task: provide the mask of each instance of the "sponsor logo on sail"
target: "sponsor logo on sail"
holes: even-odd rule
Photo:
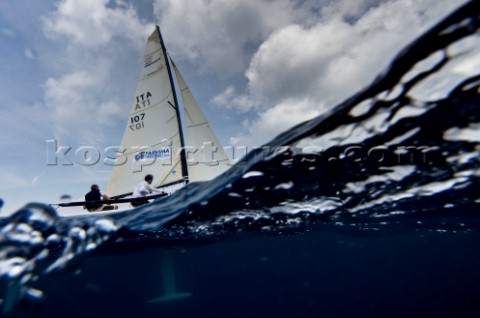
[[[134,155],[134,160],[137,161],[145,160],[149,159],[166,158],[170,157],[170,149],[166,148],[163,149],[147,151],[143,151]]]

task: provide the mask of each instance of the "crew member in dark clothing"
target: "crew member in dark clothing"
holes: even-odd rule
[[[95,203],[91,201],[109,200],[110,199],[108,195],[101,192],[98,185],[94,184],[91,187],[91,191],[86,194],[85,196],[85,200],[86,202],[84,208],[88,210],[90,212],[105,211],[117,209],[119,208],[115,205],[104,205],[100,203]]]

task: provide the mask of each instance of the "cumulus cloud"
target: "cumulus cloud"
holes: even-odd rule
[[[239,92],[230,84],[224,91],[211,99],[211,103],[244,114],[249,112],[250,120],[244,123],[245,132],[232,139],[239,143],[257,140],[268,140],[278,133],[302,121],[322,113],[365,86],[387,65],[389,60],[406,44],[456,6],[447,0],[392,0],[328,1],[320,3],[314,0],[281,0],[277,1],[259,0],[232,1],[226,0],[194,1],[180,0],[153,0],[155,16],[159,19],[166,42],[176,58],[185,58],[205,70],[213,71],[223,78],[243,71],[248,81],[248,89]],[[120,41],[141,51],[146,36],[154,26],[140,19],[133,6],[124,1],[92,0],[61,0],[55,11],[43,18],[45,35],[65,42],[68,64],[66,71],[49,79],[45,86],[46,90],[45,101],[56,119],[75,124],[79,131],[86,126],[93,129],[101,124],[97,118],[114,118],[121,115],[119,101],[101,92],[107,88],[114,65],[119,61],[120,53],[108,49],[107,44]],[[291,119],[274,125],[269,116]],[[77,114],[84,114],[86,119],[79,120]],[[69,123],[63,128],[73,129]],[[281,116],[282,111],[290,116]]]
[[[321,114],[322,106],[313,101],[308,98],[303,99],[297,99],[285,100],[275,106],[259,112],[256,119],[249,121],[244,121],[244,126],[252,133],[238,137],[232,137],[230,141],[231,145],[250,148],[260,146],[269,141],[271,137],[277,134],[286,128],[289,128],[299,123],[312,118]]]
[[[257,98],[262,99],[275,103],[285,98],[300,97],[320,87],[323,79],[320,75],[326,72],[332,60],[339,58],[339,54],[348,54],[347,49],[355,39],[351,26],[341,21],[332,21],[331,23],[318,25],[310,29],[306,29],[298,25],[293,25],[286,27],[275,33],[262,44],[252,60],[246,74],[249,81],[249,87],[251,91]],[[340,73],[345,70],[338,70]]]
[[[282,0],[271,1],[267,0],[244,0],[240,1],[222,0],[200,1],[176,0],[155,0],[155,12],[159,20],[169,46],[170,50],[175,52],[175,56],[180,56],[193,62],[205,69],[213,70],[219,73],[233,73],[242,71],[248,63],[250,51],[256,47],[272,32],[279,27],[287,25],[304,16],[304,10],[296,10],[296,1]]]
[[[234,142],[244,144],[265,138],[269,139],[284,130],[329,109],[367,85],[387,66],[389,61],[407,44],[457,6],[446,0],[425,0],[421,1],[405,0],[393,0],[379,3],[372,7],[373,1],[360,1],[353,4],[346,1],[332,2],[318,10],[321,14],[316,24],[294,23],[283,27],[272,33],[260,46],[254,55],[246,72],[250,97],[269,108],[259,113],[257,119],[247,124],[248,134],[236,136]],[[272,125],[271,120],[277,120],[282,112],[290,115],[291,120]],[[294,116],[295,109],[290,110],[288,105],[304,105],[299,110],[303,112],[302,116]],[[304,100],[310,100],[305,105]]]
[[[128,73],[124,59],[131,54],[132,62],[139,60],[147,37],[154,28],[153,24],[142,20],[132,6],[123,1],[95,0],[61,0],[55,10],[42,18],[44,34],[60,47],[58,55],[51,58],[52,69],[58,73],[49,77],[45,84],[45,103],[49,114],[55,124],[55,135],[65,139],[69,137],[86,142],[111,142],[112,132],[105,129],[121,122],[123,127],[127,106],[132,99],[130,95],[119,96],[119,86],[126,82],[122,79],[132,77]]]
[[[389,60],[406,44],[433,22],[431,18],[438,18],[438,16],[428,18],[427,11],[431,9],[431,1],[424,1],[414,6],[412,1],[399,0],[385,3],[369,10],[366,14],[352,24],[332,16],[329,21],[322,22],[310,28],[294,25],[286,27],[273,34],[262,44],[252,60],[246,73],[251,91],[259,98],[275,102],[287,98],[312,94],[329,103],[333,103],[367,84],[387,65]]]
[[[112,100],[101,98],[102,94],[102,78],[87,71],[80,71],[68,74],[58,78],[49,78],[46,83],[45,88],[45,101],[50,114],[56,124],[58,130],[56,133],[61,136],[71,136],[88,141],[102,141],[104,128],[110,126],[113,119],[122,117],[123,113],[120,106]]]
[[[103,46],[111,42],[114,37],[119,36],[127,38],[142,47],[145,41],[138,35],[146,35],[153,29],[153,25],[147,23],[140,20],[134,8],[123,1],[117,1],[113,3],[109,0],[62,0],[58,5],[56,11],[43,19],[44,24],[43,27],[46,35],[52,38],[57,38],[61,36],[65,36],[69,37],[71,41],[82,46],[94,48],[98,46]]]
[[[225,91],[213,97],[211,101],[214,105],[223,107],[233,109],[241,113],[244,113],[260,107],[260,105],[248,95],[245,94],[241,95],[237,95],[235,87],[233,85],[229,85],[225,90]]]

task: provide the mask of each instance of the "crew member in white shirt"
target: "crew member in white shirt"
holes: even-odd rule
[[[153,193],[153,192],[162,193],[166,193],[152,186],[151,185],[153,180],[153,176],[151,174],[147,174],[142,182],[140,183],[134,188],[132,196],[134,198],[138,198],[147,196]],[[149,201],[147,200],[143,200],[139,201],[131,202],[131,205],[135,207],[145,204],[149,203]]]

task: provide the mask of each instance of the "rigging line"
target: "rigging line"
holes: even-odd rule
[[[190,91],[190,96],[191,94],[193,98],[193,95],[190,90],[188,86],[187,86],[183,89],[181,89],[181,92],[188,91]]]
[[[200,123],[191,125],[187,125],[187,128],[191,128],[204,125],[209,123],[207,122],[209,121],[207,121]]]
[[[168,100],[168,104],[175,110],[177,110],[177,107],[176,106],[172,104],[170,100]]]

